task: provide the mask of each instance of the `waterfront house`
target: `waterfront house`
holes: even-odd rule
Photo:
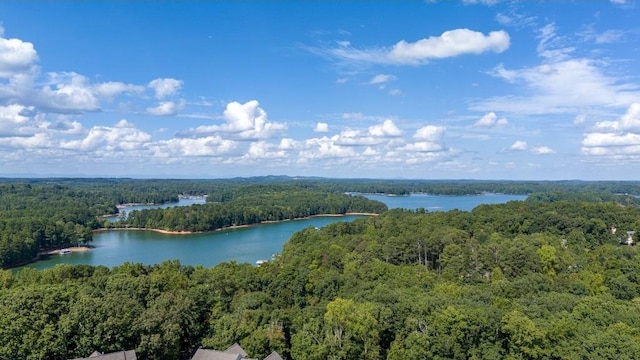
[[[197,350],[191,360],[258,360],[256,359],[247,358],[247,353],[237,342],[230,346],[230,347],[223,351],[209,349],[205,349],[201,348]],[[268,356],[263,360],[283,360],[281,356],[275,351]]]
[[[136,354],[134,350],[130,350],[126,351],[122,351],[110,353],[102,353],[95,350],[89,357],[73,359],[74,360],[137,360]]]

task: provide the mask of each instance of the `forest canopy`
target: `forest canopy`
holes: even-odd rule
[[[472,211],[427,212],[397,209],[348,223],[338,222],[318,230],[310,228],[297,233],[286,243],[280,255],[259,267],[231,262],[209,268],[182,265],[175,261],[146,265],[125,263],[115,268],[61,265],[47,270],[0,271],[0,359],[67,359],[86,355],[96,350],[104,352],[135,349],[140,359],[189,359],[198,347],[222,349],[236,341],[253,356],[263,358],[274,350],[288,359],[443,359],[496,358],[519,359],[640,359],[640,259],[636,247],[627,245],[627,231],[640,230],[640,210],[614,187],[590,185],[570,191],[560,186],[547,195],[541,192],[525,201],[479,206]],[[56,191],[66,195],[48,195],[63,210],[64,199],[73,194],[80,199],[101,187],[89,185],[27,183],[15,185],[27,199]],[[244,185],[251,187],[272,187],[271,192],[246,190],[256,198],[243,199],[241,190],[232,186],[224,190],[224,201],[247,207],[271,200],[275,209],[286,181],[279,179],[273,183]],[[291,187],[291,196],[317,196],[328,201],[346,190],[317,192],[305,186]],[[30,211],[18,202],[1,210],[25,215]],[[53,214],[42,207],[33,211],[33,218]],[[59,214],[54,222],[76,221]],[[97,203],[77,200],[89,210]],[[108,199],[115,188],[108,188],[103,198]],[[623,184],[629,191],[634,185]]]

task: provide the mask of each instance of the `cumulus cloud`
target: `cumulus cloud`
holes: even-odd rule
[[[376,125],[369,127],[369,132],[372,136],[383,137],[389,137],[399,136],[403,133],[395,124],[393,121],[388,119],[381,124]]]
[[[417,65],[425,63],[432,59],[440,59],[454,57],[467,54],[480,54],[486,52],[502,53],[510,47],[510,38],[507,32],[501,30],[491,32],[486,35],[480,32],[463,28],[443,32],[440,36],[433,36],[413,42],[401,41],[389,48],[358,49],[343,46],[325,51],[330,55],[339,59],[352,61],[396,65]]]
[[[167,140],[162,140],[148,146],[152,152],[154,157],[160,158],[198,157],[212,157],[225,155],[236,149],[238,146],[237,142],[217,136],[208,136],[197,138],[175,138]]]
[[[28,136],[20,136],[0,137],[0,147],[10,148],[15,149],[29,149],[48,148],[53,146],[53,142],[46,134],[42,133],[39,133]]]
[[[228,103],[223,115],[223,117],[226,123],[221,125],[200,126],[190,132],[196,135],[201,134],[230,133],[244,139],[261,139],[268,138],[279,132],[287,129],[286,124],[282,123],[268,122],[267,113],[261,108],[257,100],[252,100],[243,104],[236,102]]]
[[[148,114],[160,116],[164,116],[175,115],[179,109],[180,105],[173,101],[163,101],[156,106],[147,108],[146,111]]]
[[[151,141],[151,135],[136,128],[134,125],[123,119],[119,121],[114,127],[100,126],[95,126],[90,129],[88,133],[83,139],[64,141],[61,142],[61,148],[70,150],[110,152],[115,151],[130,151],[144,148],[145,145]]]
[[[165,98],[176,93],[180,90],[183,85],[183,81],[172,78],[159,78],[153,80],[148,83],[148,87],[152,89],[155,93],[155,97],[160,100]]]
[[[526,142],[518,140],[519,141],[514,142],[509,148],[509,150],[516,151],[523,151],[527,150],[528,146]]]
[[[364,146],[379,145],[387,142],[391,139],[399,136],[403,133],[395,124],[392,120],[388,119],[383,122],[383,123],[371,126],[365,130],[357,129],[349,129],[343,130],[340,134],[333,137],[332,138],[335,144],[347,146]]]
[[[86,77],[74,72],[53,72],[47,74],[46,83],[40,88],[34,88],[31,83],[16,92],[17,101],[35,106],[47,112],[68,113],[94,112],[101,110],[101,100],[113,101],[115,97],[124,94],[136,95],[144,92],[143,86],[118,82],[93,83]]]
[[[9,78],[18,73],[32,70],[32,68],[38,60],[38,55],[32,43],[13,38],[11,39],[4,38],[4,29],[0,24],[0,78]]]
[[[97,96],[109,100],[107,101],[112,101],[114,97],[124,93],[135,93],[139,94],[144,92],[144,87],[139,85],[128,84],[121,82],[115,82],[111,81],[109,82],[99,83],[94,85],[93,88]]]
[[[608,156],[617,155],[640,155],[640,103],[632,103],[625,113],[617,121],[602,121],[595,124],[592,130],[584,135],[581,149],[583,153],[590,155]]]
[[[102,111],[102,102],[112,102],[122,95],[142,96],[147,88],[151,88],[157,99],[161,100],[178,92],[184,83],[180,80],[169,78],[159,78],[151,81],[145,85],[130,84],[117,81],[95,82],[84,76],[72,71],[42,73],[40,67],[36,65],[39,60],[38,54],[33,44],[19,39],[5,38],[4,29],[0,24],[0,79],[4,78],[10,80],[5,83],[0,83],[0,100],[6,104],[12,103],[34,108],[41,113],[63,113],[67,114]],[[150,108],[150,112],[161,113],[169,113],[170,103],[154,108]],[[120,110],[131,111],[128,107],[119,106]]]
[[[441,141],[444,133],[444,127],[440,126],[428,125],[417,130],[413,137],[418,140],[437,141]]]
[[[543,155],[552,154],[556,151],[546,146],[530,146],[524,141],[518,140],[513,143],[509,148],[501,150],[504,151],[511,151],[520,152],[529,150],[532,154]]]
[[[336,136],[330,138],[326,137],[309,139],[305,140],[303,145],[304,149],[299,152],[299,158],[304,161],[311,159],[342,158],[356,156],[357,154],[353,148],[348,146],[343,146],[337,143],[338,137]]]
[[[436,152],[446,150],[443,139],[445,128],[441,126],[428,125],[418,129],[414,134],[413,137],[417,141],[405,145],[399,149],[403,151],[418,152]]]
[[[493,112],[489,112],[480,118],[479,120],[475,122],[473,126],[479,128],[491,128],[495,126],[504,126],[508,124],[508,120],[503,117],[498,119],[497,115]]]
[[[243,158],[246,159],[269,159],[284,158],[289,156],[289,153],[283,149],[278,147],[278,145],[270,143],[263,141],[256,141],[258,142],[251,143],[247,152]]]
[[[24,115],[24,110],[31,110],[24,106],[16,104],[5,106],[0,106],[0,137],[8,135],[15,135],[20,127],[26,125],[29,119],[28,117]]]
[[[73,72],[63,73],[49,73],[49,79],[52,84],[43,87],[39,93],[39,105],[44,108],[51,111],[71,112],[96,111],[100,110],[100,103],[86,77]]]
[[[329,132],[329,127],[327,123],[322,122],[318,122],[315,127],[314,131],[320,133],[324,133]]]

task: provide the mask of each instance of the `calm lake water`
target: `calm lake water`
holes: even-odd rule
[[[159,263],[165,260],[177,259],[184,265],[194,265],[213,266],[219,263],[232,260],[254,264],[258,260],[269,260],[273,254],[281,252],[283,244],[289,239],[292,234],[308,227],[321,227],[337,221],[352,221],[363,216],[347,216],[343,217],[321,217],[276,223],[262,224],[246,228],[220,231],[201,234],[177,235],[162,234],[149,231],[127,231],[121,230],[96,233],[92,245],[96,247],[92,251],[62,255],[55,255],[46,260],[24,266],[39,269],[51,268],[57,264],[74,264],[103,265],[111,267],[127,262],[150,264]],[[480,204],[505,203],[514,200],[525,200],[526,196],[495,194],[487,194],[475,196],[438,196],[422,194],[397,197],[379,195],[365,195],[366,197],[383,202],[390,208],[404,208],[411,209],[424,208],[430,211],[445,211],[454,209],[469,210]],[[183,206],[204,202],[204,199],[181,199],[179,203],[162,205],[162,207]],[[151,207],[146,205],[125,207],[126,211]]]

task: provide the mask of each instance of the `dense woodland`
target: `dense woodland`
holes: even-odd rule
[[[577,181],[557,182],[461,181],[348,179],[299,178],[271,176],[250,178],[197,180],[75,179],[57,178],[35,179],[14,179],[0,178],[0,268],[7,268],[32,261],[45,251],[91,242],[93,230],[112,226],[154,228],[175,231],[207,231],[229,226],[251,224],[263,221],[274,221],[325,213],[342,214],[346,212],[383,212],[384,206],[356,197],[346,197],[343,193],[381,193],[404,195],[416,192],[447,195],[476,194],[485,192],[519,194],[528,194],[530,198],[540,201],[555,201],[562,199],[589,201],[611,201],[623,204],[638,204],[640,192],[640,182],[581,182]],[[117,205],[134,203],[143,204],[159,204],[177,201],[180,195],[207,195],[208,205],[189,208],[137,212],[116,226],[104,220],[100,216],[118,213]]]
[[[310,228],[294,235],[275,259],[258,267],[227,262],[211,268],[184,266],[171,261],[152,266],[125,264],[114,268],[82,266],[60,266],[47,270],[0,271],[0,359],[65,359],[88,355],[95,350],[107,352],[135,348],[139,359],[189,359],[199,346],[223,349],[237,341],[253,356],[262,358],[275,350],[289,359],[640,359],[640,258],[636,247],[626,245],[628,231],[640,230],[640,210],[625,193],[633,194],[634,184],[590,184],[574,189],[558,186],[545,194],[536,191],[524,202],[480,206],[472,211],[437,212],[394,210],[349,223],[335,223],[319,230]],[[34,183],[31,188],[90,193],[101,186]],[[234,186],[225,189],[224,202],[245,201]],[[40,205],[32,217],[45,216],[47,207]],[[3,204],[3,214],[21,212]],[[281,178],[272,193],[281,196]],[[290,193],[307,195],[301,186]],[[58,210],[67,209],[61,199]],[[101,205],[109,209],[109,200]],[[88,201],[86,209],[96,205]]]
[[[378,214],[387,210],[386,205],[376,201],[372,201],[362,196],[354,196],[316,191],[288,189],[249,189],[241,196],[235,196],[222,203],[210,203],[185,207],[175,207],[168,209],[149,209],[130,212],[126,218],[112,225],[116,227],[125,227],[159,229],[171,231],[186,231],[195,232],[210,231],[233,226],[249,225],[269,221],[280,221],[326,214],[373,213]]]

